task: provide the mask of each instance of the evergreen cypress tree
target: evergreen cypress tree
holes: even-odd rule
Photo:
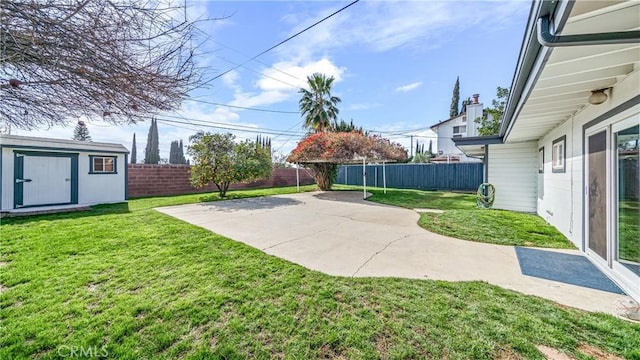
[[[169,164],[176,164],[176,148],[177,142],[172,140],[170,148],[169,160]]]
[[[459,92],[459,77],[457,77],[454,87],[453,91],[451,104],[450,111],[450,117],[454,117],[458,115],[459,115],[459,101],[460,97]]]
[[[178,145],[178,149],[177,154],[178,152],[178,159],[180,164],[187,164],[186,157],[185,159],[184,153],[184,149],[183,142],[184,141],[180,140]]]
[[[74,130],[74,135],[72,139],[78,141],[92,141],[90,134],[89,136],[89,131],[86,125],[83,121],[78,121],[78,122]]]
[[[170,164],[187,164],[186,158],[184,156],[183,144],[182,140],[178,141],[178,140],[171,142],[169,161]]]
[[[133,139],[131,151],[131,164],[135,164],[137,161],[137,153],[136,140],[136,136],[134,132],[133,137]]]
[[[145,155],[144,164],[158,164],[160,159],[159,150],[159,141],[157,123],[155,119],[152,119],[151,124],[149,130],[147,141],[147,145],[145,151]]]

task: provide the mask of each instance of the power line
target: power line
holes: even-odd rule
[[[253,61],[257,62],[263,65],[273,69],[279,72],[292,78],[300,81],[301,79],[289,73],[275,67],[276,66],[266,64],[266,63],[257,59],[253,59]],[[246,58],[250,58],[251,56],[243,53],[233,48],[218,41],[211,39],[209,40],[213,42],[245,57]]]
[[[265,109],[248,107],[226,104],[198,99],[192,99],[190,98],[186,101],[190,101],[197,102],[207,104],[219,106],[239,109],[255,111],[262,112],[276,113],[289,114],[300,114],[300,111],[293,111],[273,110]]]
[[[216,57],[233,65],[236,65],[250,71],[279,82],[286,85],[291,87],[298,88],[299,86],[286,82],[261,72],[248,67],[248,66],[242,64],[238,64],[232,61],[218,55],[213,55]]]
[[[318,21],[284,40],[252,57],[244,62],[220,74],[205,82],[203,85],[205,85],[219,78],[243,65],[247,64],[248,62],[252,61],[270,51],[289,41],[312,28],[332,17],[359,2],[361,0],[356,0],[327,16]]]
[[[162,117],[156,116],[133,115],[136,117],[143,119],[154,119],[161,122],[181,124],[202,127],[227,130],[260,134],[264,134],[286,136],[298,136],[302,137],[306,133],[299,132],[285,131],[276,129],[256,128],[250,126],[229,124],[210,121],[182,118],[187,121],[183,121],[172,119],[166,119],[169,118],[179,118],[179,117],[168,115],[163,115]]]
[[[207,124],[226,126],[230,126],[252,130],[258,129],[255,127],[246,125],[225,123],[223,122],[218,122],[210,120],[205,120],[189,118],[179,115],[180,116],[175,116],[167,114],[164,114],[163,117],[174,118],[182,119],[188,121],[194,121]],[[261,128],[267,131],[278,132],[282,133],[284,135],[294,134],[298,135],[303,133],[299,132],[295,132],[287,130]],[[192,124],[195,125],[197,124]]]

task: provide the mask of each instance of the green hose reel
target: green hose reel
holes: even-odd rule
[[[494,202],[495,194],[495,188],[492,184],[488,183],[483,183],[478,187],[477,194],[477,204],[478,208],[489,209],[491,208]]]

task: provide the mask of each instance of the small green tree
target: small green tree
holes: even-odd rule
[[[135,164],[137,161],[137,151],[136,140],[136,136],[134,132],[133,137],[133,139],[131,151],[131,164]]]
[[[147,143],[145,152],[144,164],[157,164],[160,162],[159,145],[159,141],[157,123],[155,119],[152,119],[148,134]]]
[[[459,115],[459,103],[460,99],[459,88],[459,77],[457,77],[454,87],[453,91],[451,104],[450,109],[450,116],[451,118],[456,116]]]
[[[205,133],[201,131],[190,137],[191,145],[187,148],[188,154],[192,157],[193,163],[191,170],[191,182],[194,187],[201,188],[212,182],[216,185],[221,197],[225,196],[230,184],[236,182],[248,182],[270,177],[272,170],[271,155],[267,148],[249,140],[239,143],[234,142],[235,136],[229,133],[223,134]]]
[[[78,122],[74,130],[74,134],[72,139],[78,141],[92,141],[89,131],[84,121],[78,121]]]
[[[486,109],[486,113],[481,117],[475,119],[474,122],[478,124],[478,134],[482,136],[493,135],[499,134],[500,128],[503,118],[506,104],[508,100],[510,88],[497,87],[496,99],[492,99],[492,107]]]
[[[364,129],[361,127],[357,127],[354,123],[352,118],[349,123],[344,120],[342,118],[340,121],[334,120],[331,125],[330,131],[337,132],[356,132],[365,133]]]
[[[414,163],[426,163],[430,162],[431,158],[432,158],[432,154],[428,153],[417,153],[413,158],[411,162]]]

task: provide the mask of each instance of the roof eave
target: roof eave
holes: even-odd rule
[[[555,31],[560,32],[567,20],[573,6],[573,1],[563,0],[556,1],[548,0],[533,0],[526,31],[524,36],[519,58],[510,89],[510,92],[499,134],[506,140],[507,140],[515,119],[518,115],[519,111],[531,92],[533,87],[543,68],[543,64],[547,60],[551,53],[551,48],[542,46],[539,42],[537,36],[537,23],[539,18],[543,16],[553,16]]]

